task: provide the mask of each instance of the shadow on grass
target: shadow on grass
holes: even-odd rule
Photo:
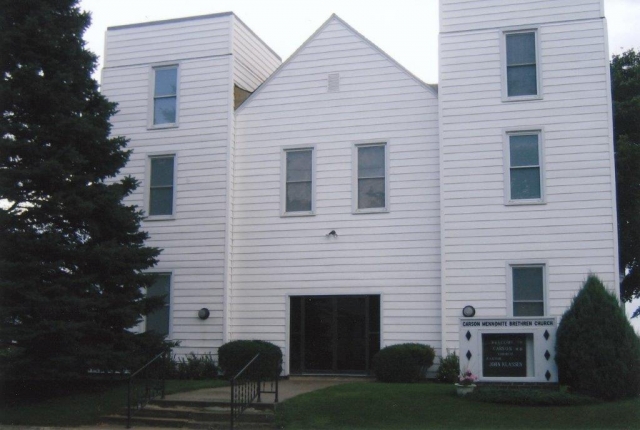
[[[125,407],[126,403],[127,383],[122,381],[74,381],[70,382],[32,381],[28,383],[16,383],[12,385],[5,382],[1,388],[2,396],[0,404],[0,424],[51,426],[74,426],[95,424],[99,422],[101,416],[117,413]],[[221,386],[227,385],[227,381],[211,380],[168,380],[166,390],[167,394]]]

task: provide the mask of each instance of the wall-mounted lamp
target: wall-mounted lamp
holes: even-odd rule
[[[207,308],[203,308],[198,311],[198,316],[201,320],[205,320],[210,316],[210,312]]]
[[[464,307],[462,311],[463,316],[469,318],[475,316],[476,311],[474,307],[469,305],[468,305]]]
[[[326,237],[333,237],[337,238],[338,236],[338,235],[335,230],[330,231],[327,235],[326,233]]]

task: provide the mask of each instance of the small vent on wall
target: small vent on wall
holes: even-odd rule
[[[340,90],[340,77],[339,73],[332,73],[328,75],[328,92],[339,92]]]

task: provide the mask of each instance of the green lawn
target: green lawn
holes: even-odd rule
[[[12,404],[0,404],[0,424],[13,424],[41,426],[74,426],[95,424],[99,422],[100,416],[116,413],[125,408],[127,387],[126,383],[107,388],[87,390],[63,396],[56,396],[35,402]],[[166,392],[167,394],[226,385],[227,381],[207,380],[198,381],[180,380],[167,381]]]
[[[299,396],[284,402],[277,408],[278,423],[287,430],[294,429],[640,429],[640,399],[636,399],[612,403],[600,403],[586,406],[546,407],[528,407],[476,402],[457,397],[453,386],[444,384],[390,384],[359,382],[336,386]]]

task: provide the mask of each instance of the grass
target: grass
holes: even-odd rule
[[[475,391],[467,396],[467,399],[481,402],[496,403],[525,406],[568,406],[589,405],[603,402],[602,401],[585,395],[571,394],[565,391],[560,391],[544,389],[505,389],[486,387]]]
[[[301,429],[500,429],[637,429],[640,422],[640,398],[617,402],[572,406],[519,406],[477,402],[457,397],[453,385],[432,383],[420,384],[392,384],[357,382],[328,388],[296,397],[282,403],[277,410],[278,424],[288,430]]]
[[[127,386],[121,383],[107,385],[99,384],[74,390],[67,390],[67,395],[55,395],[46,399],[39,398],[29,401],[22,399],[17,402],[10,398],[5,400],[0,406],[0,423],[5,424],[42,426],[74,426],[95,424],[99,422],[101,416],[117,413],[125,407]],[[170,394],[204,388],[211,388],[226,385],[227,381],[209,380],[167,380],[166,393]]]

